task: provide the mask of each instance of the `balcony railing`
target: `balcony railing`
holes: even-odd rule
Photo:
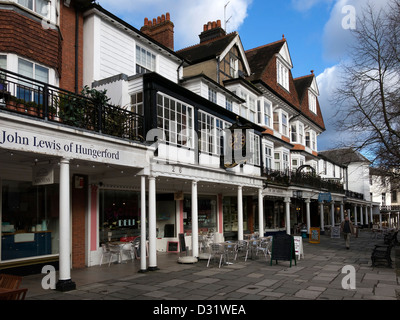
[[[78,95],[68,91],[50,85],[0,68],[0,109],[7,110],[18,114],[22,114],[52,122],[58,123],[80,129],[84,129],[131,140],[143,141],[144,133],[144,121],[143,116],[122,108],[105,103],[98,103],[95,99],[82,95]]]
[[[326,191],[338,193],[345,193],[344,189],[343,184],[335,180],[330,180],[324,179],[319,176],[315,175],[311,173],[304,172],[300,172],[285,170],[280,170],[264,169],[263,173],[263,177],[267,178],[266,183],[269,184],[287,186],[285,187],[293,186],[300,187],[317,189],[321,191]]]

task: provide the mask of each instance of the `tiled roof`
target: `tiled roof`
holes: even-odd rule
[[[286,42],[285,37],[283,39],[263,46],[246,51],[246,56],[248,60],[252,73],[248,80],[254,82],[261,81],[279,97],[288,103],[294,108],[300,111],[323,130],[325,130],[325,127],[318,100],[317,101],[317,114],[315,114],[309,110],[308,103],[308,94],[305,94],[309,86],[311,85],[314,75],[293,79],[291,71],[289,73],[289,92],[277,83],[276,56]]]
[[[297,92],[299,98],[300,108],[301,112],[307,116],[311,120],[319,126],[320,128],[325,129],[325,126],[320,107],[319,102],[317,97],[317,112],[316,114],[310,110],[309,106],[308,89],[311,85],[314,79],[314,74],[310,74],[312,75],[305,76],[298,78],[294,79],[294,81]]]
[[[193,63],[205,61],[209,59],[214,58],[222,53],[226,48],[234,39],[238,33],[234,32],[224,36],[207,41],[201,43],[190,47],[179,50],[177,53],[187,60]]]
[[[319,154],[320,155],[336,163],[343,165],[347,165],[354,162],[369,162],[369,160],[363,156],[360,152],[357,151],[352,148],[343,148],[339,149],[335,149],[324,151],[320,151]]]
[[[279,96],[290,104],[295,108],[299,110],[299,101],[291,72],[289,72],[289,91],[288,91],[277,83],[277,69],[276,56],[280,51],[286,40],[282,38],[282,40],[250,50],[246,51],[246,56],[248,60],[252,74],[249,78],[250,81],[255,81],[260,80],[262,81]]]

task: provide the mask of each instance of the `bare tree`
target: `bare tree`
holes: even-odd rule
[[[336,117],[337,130],[351,134],[352,140],[352,147],[357,150],[362,151],[369,156],[375,165],[387,170],[400,178],[400,42],[400,0],[392,0],[388,10],[376,10],[372,4],[367,5],[357,20],[357,28],[353,30],[354,41],[350,49],[350,60],[344,64],[342,70],[341,81],[335,93],[334,101],[338,110]]]

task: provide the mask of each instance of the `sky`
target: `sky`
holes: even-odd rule
[[[346,60],[351,52],[348,48],[352,41],[352,29],[357,27],[356,20],[369,0],[97,0],[101,6],[138,29],[142,28],[145,17],[152,19],[169,12],[174,26],[175,50],[197,44],[204,25],[209,21],[221,20],[223,28],[227,20],[226,27],[227,32],[238,31],[245,50],[247,50],[282,39],[283,34],[287,41],[293,64],[292,74],[294,78],[310,74],[312,69],[317,77],[317,81],[320,93],[319,101],[327,130],[318,137],[318,147],[319,151],[331,149],[342,146],[342,141],[347,138],[343,133],[338,133],[335,127],[335,107],[332,103],[332,99],[336,85],[340,79],[341,63]],[[373,5],[379,8],[384,8],[390,0],[373,0]]]

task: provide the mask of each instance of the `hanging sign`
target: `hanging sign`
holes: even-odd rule
[[[43,185],[49,185],[54,183],[54,168],[50,165],[35,165],[34,167],[33,165],[32,176],[32,184],[36,186]]]
[[[224,130],[227,141],[225,152],[222,156],[221,162],[225,168],[232,168],[245,163],[250,159],[252,155],[250,151],[250,143],[248,143],[250,137],[249,132],[251,129],[251,127],[246,125],[241,125],[237,122],[228,129]]]
[[[331,193],[327,192],[329,193],[319,193],[318,199],[318,203],[319,201],[320,203],[325,201],[326,202],[331,202],[332,200],[332,198]]]

